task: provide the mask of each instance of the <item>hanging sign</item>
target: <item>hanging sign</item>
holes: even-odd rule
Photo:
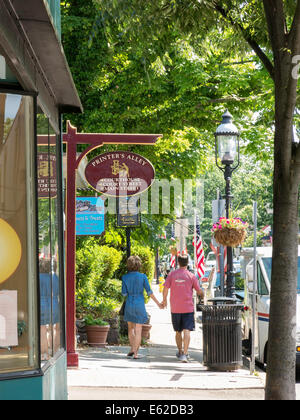
[[[105,215],[104,203],[101,197],[76,197],[76,235],[100,235],[104,232],[105,228],[105,224],[104,213]]]
[[[117,227],[139,227],[141,224],[141,215],[140,211],[139,204],[135,199],[135,197],[131,198],[127,197],[123,197],[117,200],[117,224],[116,222]],[[135,200],[132,203],[131,200]]]
[[[154,180],[155,174],[154,168],[150,162],[140,155],[130,152],[109,152],[100,155],[92,159],[87,165],[85,169],[85,176],[87,181],[93,189],[103,194],[116,197],[123,196],[130,196],[141,193],[149,188]]]

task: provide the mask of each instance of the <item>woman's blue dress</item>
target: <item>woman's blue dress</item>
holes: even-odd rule
[[[148,318],[145,307],[145,302],[143,293],[145,288],[148,295],[150,295],[153,293],[150,287],[147,276],[139,272],[130,272],[122,277],[122,294],[127,297],[124,314],[124,321],[141,324],[147,323]]]

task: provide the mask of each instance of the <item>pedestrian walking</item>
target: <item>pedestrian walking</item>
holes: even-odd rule
[[[159,303],[150,287],[148,279],[146,275],[140,272],[142,266],[142,262],[138,256],[130,256],[127,261],[127,265],[128,273],[122,277],[122,294],[127,297],[124,313],[124,321],[128,321],[128,337],[130,342],[131,348],[127,356],[137,359],[139,358],[138,351],[141,343],[142,331],[142,325],[146,323],[148,319],[145,306],[144,293],[144,289],[153,301],[157,304],[159,308],[163,308],[162,303]]]
[[[170,297],[170,301],[172,321],[173,328],[176,333],[175,338],[178,351],[176,355],[179,360],[183,362],[188,362],[188,350],[190,342],[190,332],[195,330],[194,308],[193,295],[193,290],[195,290],[199,296],[203,297],[203,292],[200,287],[198,280],[195,275],[188,271],[188,256],[184,255],[182,256],[178,256],[179,269],[172,271],[167,277],[163,293],[163,306],[167,308],[167,300],[169,289],[171,290]]]

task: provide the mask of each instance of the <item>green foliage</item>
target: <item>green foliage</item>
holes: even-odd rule
[[[147,277],[151,285],[154,275],[154,262],[155,262],[153,253],[149,247],[142,246],[136,243],[135,243],[132,248],[132,255],[136,255],[139,256],[142,262],[142,267],[141,272],[145,274],[146,274]]]
[[[118,302],[122,302],[123,301],[122,288],[122,284],[121,280],[117,279],[112,279],[108,280],[106,288],[106,295],[110,297]]]
[[[76,279],[78,288],[82,288],[86,287],[93,288],[97,294],[106,286],[108,279],[112,279],[114,272],[118,269],[121,259],[121,253],[118,251],[108,246],[100,246],[93,237],[88,237],[84,244],[85,245],[76,251]]]
[[[158,22],[165,19],[164,12],[153,22],[153,16],[145,14],[157,6],[161,6],[160,2],[118,2],[114,5],[111,1],[98,3],[87,0],[84,5],[72,0],[67,8],[63,8],[63,40],[66,54],[86,112],[80,116],[70,115],[71,122],[80,130],[90,132],[127,132],[162,133],[163,137],[154,148],[143,148],[143,153],[154,164],[158,178],[170,178],[176,166],[176,178],[195,176],[205,168],[208,154],[212,152],[213,134],[224,109],[229,106],[236,120],[251,139],[250,154],[259,149],[262,154],[270,146],[272,134],[265,130],[273,119],[270,102],[273,98],[273,88],[266,74],[252,53],[240,53],[227,47],[232,40],[232,31],[228,29],[221,33],[212,24],[209,31],[205,34],[203,16],[200,21],[203,30],[196,39],[177,33],[173,24],[160,26]],[[94,30],[96,22],[99,28],[89,49],[90,36]],[[136,38],[139,28],[147,33]],[[131,147],[135,151],[141,151],[141,146]],[[121,30],[128,20],[130,26]],[[161,33],[166,34],[160,43]],[[260,115],[252,118],[259,109]],[[158,33],[153,34],[154,28],[159,29]],[[174,2],[174,8],[180,6]],[[138,22],[134,21],[136,15]]]
[[[86,325],[89,326],[94,326],[92,325],[101,326],[105,326],[109,325],[109,323],[105,321],[100,318],[94,318],[90,315],[87,315],[84,320]]]
[[[243,246],[253,246],[248,244],[253,243],[253,213],[253,201],[257,201],[258,205],[258,231],[267,225],[272,225],[272,214],[268,214],[268,208],[272,208],[273,190],[273,170],[271,161],[261,162],[256,162],[247,157],[242,157],[240,165],[237,170],[233,173],[231,185],[232,189],[232,217],[239,217],[243,220],[249,223],[248,236]],[[209,246],[212,235],[211,231],[212,225],[212,201],[217,198],[218,190],[221,198],[225,191],[225,182],[223,174],[216,166],[212,158],[208,168],[204,175],[204,217],[201,223],[201,232],[204,243],[206,253],[211,250]],[[193,256],[192,239],[192,234],[188,242],[188,250]],[[259,233],[258,238],[261,244],[261,236]]]
[[[250,232],[243,244],[243,247],[253,247],[254,245],[254,233],[252,232]],[[263,243],[262,238],[267,235],[266,234],[262,232],[257,232],[257,246],[263,246]]]
[[[93,290],[92,290],[86,289],[76,289],[76,309],[78,318],[83,318],[89,314],[96,318],[100,317],[103,319],[107,319],[114,318],[116,313],[119,309],[121,305],[121,302],[107,296],[100,295],[96,295]]]
[[[107,316],[117,310],[122,299],[120,285],[115,280],[111,280],[121,261],[122,256],[121,252],[108,246],[100,246],[95,238],[89,237],[81,242],[81,246],[76,253],[76,290],[77,312],[81,314],[91,312],[101,314],[101,316]]]
[[[214,10],[207,17],[203,10],[210,2],[176,1],[169,2],[161,1],[97,1],[87,0],[83,3],[76,0],[62,1],[63,44],[84,108],[84,115],[65,115],[81,132],[162,133],[163,137],[159,139],[154,147],[122,146],[124,150],[140,153],[151,161],[155,168],[157,179],[195,179],[210,171],[210,158],[214,152],[214,132],[226,107],[230,109],[236,124],[241,129],[242,153],[250,155],[257,160],[267,160],[272,153],[273,129],[273,87],[272,82],[254,54],[247,49],[245,41],[240,41],[233,30],[223,22],[218,22]],[[159,246],[167,252],[168,243],[157,238],[175,217],[172,209],[170,215],[142,215],[142,226],[132,232],[132,238],[140,243],[153,249]],[[108,220],[106,233],[102,241],[117,249],[125,248],[124,234],[115,230],[114,220]],[[91,152],[90,156],[109,150],[114,150],[118,147],[105,145],[102,149]],[[186,17],[187,31],[182,31],[184,16]],[[216,27],[216,23],[221,23],[223,31]],[[193,32],[193,25],[198,25],[199,30]],[[195,17],[200,13],[202,18],[197,21]],[[191,27],[187,24],[190,20],[195,22]],[[220,174],[220,186],[224,182]]]
[[[152,282],[154,275],[155,260],[153,252],[149,246],[145,246],[141,245],[134,241],[131,248],[131,255],[135,255],[139,256],[142,262],[142,267],[140,271],[146,275],[150,283]],[[120,278],[127,273],[127,257],[125,252],[123,255],[122,263],[120,265],[120,270],[118,271],[118,275]]]

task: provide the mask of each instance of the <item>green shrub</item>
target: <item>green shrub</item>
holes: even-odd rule
[[[110,324],[108,322],[103,320],[100,318],[94,318],[90,315],[87,315],[84,320],[86,325],[89,326],[97,325],[98,326],[106,326]]]
[[[81,243],[81,247],[76,251],[76,294],[77,314],[81,317],[92,313],[94,317],[109,318],[118,310],[121,300],[121,282],[118,284],[116,280],[110,280],[114,273],[119,267],[122,256],[121,252],[105,245],[101,247],[93,237]]]
[[[121,252],[107,246],[99,246],[94,239],[85,242],[85,246],[76,251],[76,288],[89,288],[90,291],[93,287],[98,294],[106,285],[108,280],[113,277],[114,272],[118,269],[122,256]]]
[[[143,245],[133,244],[131,251],[131,255],[136,255],[140,257],[142,262],[142,267],[141,272],[147,275],[150,285],[153,279],[155,266],[155,258],[153,253],[149,247],[141,246]],[[121,278],[124,274],[128,273],[127,272],[127,258],[125,252],[124,254],[119,269],[116,275]]]
[[[118,268],[120,264],[122,257],[122,256],[121,252],[115,249],[105,245],[98,248],[100,248],[100,262],[102,270],[101,276],[103,280],[103,282],[106,282],[113,277],[113,275]]]
[[[109,279],[107,285],[105,292],[106,296],[110,297],[121,303],[122,301],[123,303],[124,298],[122,294],[122,281],[118,279]]]
[[[155,262],[155,258],[153,253],[150,248],[150,247],[141,246],[141,245],[134,244],[132,248],[131,254],[139,256],[142,262],[142,267],[141,272],[145,274],[146,274],[150,284],[151,285],[154,276]]]
[[[98,317],[103,319],[107,319],[114,318],[116,313],[119,309],[121,305],[119,301],[109,298],[110,297],[99,296],[92,294],[87,291],[83,289],[76,290],[76,305],[77,314],[78,318],[85,318],[88,314],[96,318]]]

